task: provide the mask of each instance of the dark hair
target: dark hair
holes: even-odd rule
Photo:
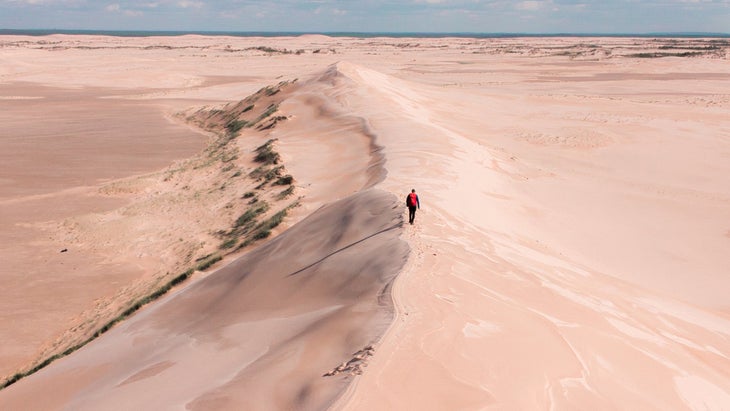
[[[411,192],[414,193],[415,193],[415,189],[412,189]]]

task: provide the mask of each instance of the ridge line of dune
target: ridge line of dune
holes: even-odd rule
[[[354,138],[364,138],[366,142],[368,159],[365,167],[359,170],[365,177],[365,181],[364,185],[358,188],[355,193],[337,201],[331,201],[324,205],[318,210],[304,217],[302,222],[306,224],[312,224],[309,219],[332,207],[342,207],[335,205],[344,202],[351,202],[353,207],[367,207],[367,204],[361,204],[352,203],[355,198],[362,199],[374,197],[379,198],[383,196],[380,190],[374,188],[379,182],[383,181],[387,172],[384,166],[386,159],[381,147],[377,142],[378,137],[371,129],[366,118],[354,115],[345,111],[338,112],[345,117],[333,116],[338,121],[343,121],[348,123],[358,124],[358,128],[359,134],[355,133]],[[321,267],[312,268],[316,266],[331,264],[331,260],[340,260],[349,258],[350,250],[354,247],[369,249],[375,247],[382,247],[381,241],[368,241],[368,240],[396,229],[402,227],[402,217],[395,206],[388,206],[388,213],[383,213],[383,217],[392,218],[397,215],[398,221],[373,233],[364,233],[352,239],[348,243],[343,243],[340,247],[320,256],[313,262],[306,265],[294,272],[287,273],[286,277],[297,278],[302,273],[308,271],[318,272]],[[379,308],[373,318],[376,319],[377,327],[371,330],[367,327],[357,332],[369,336],[364,342],[364,344],[371,344],[382,339],[383,334],[379,331],[381,327],[389,328],[392,323],[393,307],[393,298],[390,291],[392,288],[392,281],[400,271],[393,273],[391,278],[384,282],[374,295],[376,297],[369,304],[376,303]],[[230,104],[227,106],[234,115],[229,118],[224,110],[221,114],[225,122],[221,123],[214,120],[219,126],[232,127],[238,127],[239,123],[246,124],[246,121],[240,120],[240,115],[236,115],[237,111],[248,112],[248,102],[243,101],[238,104]],[[361,371],[358,365],[348,371],[345,366],[345,372],[335,378],[335,382],[322,382],[323,384],[342,383],[342,378],[349,380],[353,373]],[[139,316],[135,316],[114,329],[113,335],[119,334],[119,329],[123,329],[138,321]],[[231,270],[235,263],[235,261],[218,270],[216,270],[214,276],[221,277],[218,273],[222,270]],[[309,382],[319,384],[317,381],[322,378],[321,375],[329,368],[319,369],[316,379]],[[72,358],[83,358],[88,355],[89,349],[84,349]],[[272,247],[282,243],[283,239],[282,236],[277,236],[275,240],[271,244]],[[244,255],[245,256],[253,256],[258,255],[258,251],[266,248],[264,246]],[[206,321],[193,321],[188,321],[190,325],[203,326]],[[204,119],[207,114],[199,111],[193,114],[200,119]],[[199,126],[213,125],[209,117],[202,123],[198,123]],[[387,242],[400,238],[400,234],[389,235]],[[262,89],[264,93],[278,94],[278,89],[269,91]],[[387,194],[388,202],[395,202],[394,198],[391,194]],[[368,219],[373,218],[366,212],[363,216],[357,217]],[[335,341],[334,348],[346,341]],[[341,372],[339,368],[332,372],[334,376]],[[288,236],[294,235],[287,230],[282,233]],[[367,229],[367,224],[357,228],[358,230]],[[218,116],[215,109],[210,111],[214,116]],[[395,248],[403,252],[403,246],[399,246]],[[359,275],[359,271],[355,270],[351,275]],[[157,304],[149,310],[153,311],[157,310]],[[217,142],[212,142],[211,146],[218,147]],[[397,260],[387,263],[390,264],[398,264]],[[109,341],[111,337],[107,336],[103,341]],[[60,366],[56,366],[51,369],[56,370]],[[163,305],[166,305],[167,300],[163,300]],[[200,282],[196,282],[190,285],[200,284]],[[221,156],[229,155],[224,152]],[[44,372],[43,375],[47,375],[49,372]],[[188,115],[188,121],[192,118]],[[94,348],[90,346],[92,353]],[[338,398],[338,394],[332,398]],[[347,210],[348,215],[352,212]],[[181,294],[176,294],[173,298]],[[359,299],[354,300],[359,303]],[[322,229],[328,229],[323,226]],[[49,371],[52,375],[53,371]],[[367,302],[363,300],[362,303]]]

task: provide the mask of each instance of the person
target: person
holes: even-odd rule
[[[416,211],[417,208],[420,209],[420,201],[418,196],[416,193],[415,189],[411,189],[411,193],[409,193],[406,198],[406,204],[409,210],[409,222],[411,225],[414,223]]]

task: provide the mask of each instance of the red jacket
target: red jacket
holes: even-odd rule
[[[410,207],[413,207],[418,206],[419,209],[420,207],[420,202],[417,194],[415,193],[409,193],[406,199],[406,205]]]

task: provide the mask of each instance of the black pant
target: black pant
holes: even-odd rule
[[[409,223],[412,224],[413,224],[415,217],[417,206],[408,206],[409,212]]]

